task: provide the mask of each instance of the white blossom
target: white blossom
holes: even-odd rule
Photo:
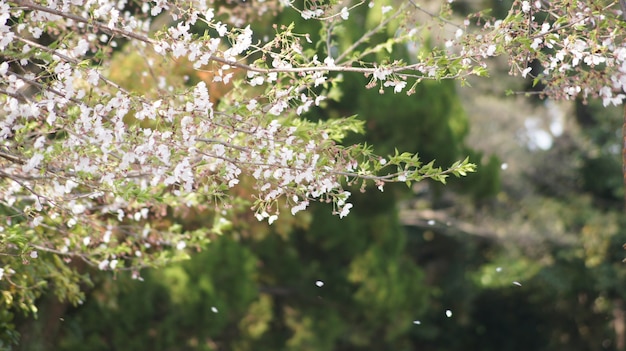
[[[350,210],[353,206],[351,203],[346,203],[342,208],[340,214],[339,212],[339,217],[341,218],[345,217],[349,214]]]
[[[323,10],[319,9],[313,10],[311,10],[308,9],[301,12],[301,17],[306,20],[319,17],[323,14]]]
[[[344,20],[347,20],[349,17],[349,12],[347,7],[343,7],[340,13],[340,17]]]
[[[215,28],[218,33],[220,37],[222,37],[226,34],[228,30],[226,25],[221,22],[218,22]]]
[[[28,161],[25,165],[22,166],[22,171],[26,173],[30,172],[39,166],[41,162],[44,158],[43,154],[39,153],[35,153]]]
[[[389,69],[385,68],[377,68],[373,73],[374,78],[378,80],[385,80],[387,76],[391,74],[393,72]]]
[[[214,17],[214,10],[213,8],[209,8],[205,13],[205,18],[207,22],[210,22]]]
[[[246,106],[246,108],[250,111],[252,111],[256,108],[258,104],[256,99],[251,99]]]
[[[271,224],[278,219],[278,216],[276,215],[272,215],[268,217],[268,224],[272,225]]]
[[[98,268],[101,270],[105,270],[109,267],[110,263],[108,259],[107,261],[106,259],[98,263]]]

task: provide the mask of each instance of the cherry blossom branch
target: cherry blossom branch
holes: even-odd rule
[[[0,151],[0,157],[4,158],[14,163],[22,164],[22,165],[26,163],[26,161],[16,156]]]
[[[75,98],[67,98],[66,94],[63,93],[53,88],[40,83],[17,73],[11,72],[7,72],[8,75],[12,75],[33,86],[38,88],[41,91],[48,91],[58,96],[78,104],[82,103],[81,101]],[[30,98],[29,101],[33,101]]]
[[[310,67],[292,67],[270,68],[261,68],[239,62],[229,60],[212,55],[210,60],[218,62],[224,65],[231,66],[252,72],[268,74],[273,73],[298,73],[321,72],[352,72],[357,73],[372,74],[378,70],[374,67],[364,67],[319,65]],[[16,3],[29,8],[53,14],[87,24],[92,25],[104,31],[110,31],[123,36],[134,39],[156,46],[158,42],[146,36],[140,35],[136,33],[114,28],[111,28],[104,24],[75,15],[52,9],[23,0],[15,0]],[[391,72],[401,74],[400,72],[413,69],[419,64],[411,66],[399,67],[390,68]],[[426,75],[421,78],[431,78]],[[397,11],[392,18],[401,11]],[[453,76],[450,78],[455,78],[458,76]]]
[[[150,44],[152,41],[146,37],[133,32],[109,26],[103,23],[94,20],[90,20],[74,14],[68,13],[47,7],[25,0],[10,0],[12,2],[28,9],[35,10],[48,13],[83,23],[108,33],[117,34],[121,36],[138,40],[143,41]]]
[[[9,92],[3,89],[0,89],[0,94],[12,97],[23,102],[26,101],[32,101],[27,97],[22,94],[15,93]]]

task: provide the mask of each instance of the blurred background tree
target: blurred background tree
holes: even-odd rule
[[[556,103],[494,93],[508,89],[523,90],[526,85],[503,78],[507,72],[497,69],[489,83],[472,82],[473,88],[458,89],[453,82],[421,83],[412,97],[378,93],[378,88],[365,89],[366,78],[345,75],[327,109],[310,112],[308,119],[329,119],[355,114],[366,122],[367,133],[362,140],[376,145],[382,154],[398,149],[417,152],[444,165],[468,154],[480,171],[445,188],[427,182],[411,189],[400,185],[386,188],[384,193],[353,191],[355,207],[351,216],[341,219],[330,215],[325,205],[315,205],[310,213],[280,219],[270,227],[239,213],[221,236],[215,236],[207,249],[186,261],[146,273],[142,284],[123,276],[98,275],[84,305],[75,309],[51,299],[44,302],[41,320],[20,322],[24,350],[429,350],[437,351],[494,350],[625,350],[626,333],[624,310],[625,286],[622,243],[626,241],[620,154],[621,111],[601,108],[597,102]],[[362,32],[370,12],[363,8],[352,14],[345,31]],[[212,222],[215,216],[200,212],[185,219],[197,227]],[[410,60],[408,48],[393,48],[395,57]],[[486,7],[509,9],[503,2],[495,1]],[[383,37],[375,37],[363,47],[387,40]],[[321,29],[308,22],[313,36]],[[290,17],[278,22],[301,21]]]

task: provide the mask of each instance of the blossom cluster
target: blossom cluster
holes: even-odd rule
[[[584,99],[600,97],[605,105],[620,105],[626,97],[625,93],[626,71],[626,48],[622,31],[616,29],[622,27],[623,19],[622,11],[615,6],[607,7],[602,3],[570,2],[521,1],[516,3],[505,20],[489,22],[497,36],[497,41],[508,54],[512,74],[520,74],[523,78],[531,77],[545,85],[541,95],[559,99],[573,99],[580,96]],[[534,62],[539,62],[541,69],[535,70],[531,67]]]
[[[512,72],[545,83],[544,95],[558,98],[601,97],[606,104],[620,104],[626,97],[626,47],[623,43],[621,12],[601,4],[565,1],[516,1],[505,19],[493,19],[478,15],[457,24],[451,20],[449,2],[443,2],[441,14],[433,14],[413,0],[398,5],[382,1],[350,2],[337,6],[320,1],[306,1],[303,8],[289,0],[259,2],[258,6],[223,9],[207,1],[152,1],[128,5],[126,1],[61,0],[41,2],[29,0],[0,0],[0,214],[8,218],[0,224],[0,237],[13,239],[0,242],[0,249],[24,260],[41,260],[40,252],[83,261],[102,270],[136,269],[173,258],[161,252],[180,252],[200,241],[206,232],[163,225],[164,219],[188,208],[204,208],[221,215],[243,196],[258,219],[273,223],[286,207],[293,216],[314,201],[330,202],[339,218],[351,211],[349,185],[372,183],[382,191],[386,182],[411,182],[431,177],[443,181],[448,174],[462,175],[473,169],[466,159],[445,170],[422,164],[416,155],[400,153],[383,159],[364,146],[340,144],[347,134],[361,127],[355,119],[338,119],[313,123],[304,118],[332,99],[343,74],[361,74],[369,78],[368,87],[384,92],[412,94],[421,80],[464,79],[471,75],[486,75],[489,58],[508,53]],[[321,34],[299,33],[296,25],[272,24],[273,35],[255,33],[247,18],[259,18],[280,11],[295,11],[303,21],[314,21]],[[375,22],[362,36],[347,43],[340,23],[359,20],[358,11],[374,14]],[[116,78],[114,57],[138,57],[143,65],[132,83]],[[422,41],[432,26],[416,27],[413,20],[417,14],[425,15],[442,30],[441,47],[424,47]],[[168,66],[187,66],[199,79],[175,77]],[[396,48],[415,52],[409,63],[393,55]],[[0,267],[0,278],[12,276],[17,266]],[[389,39],[377,42],[377,33],[395,32]],[[530,68],[533,60],[543,65],[539,73]]]
[[[27,241],[3,242],[2,249],[27,259],[38,259],[38,251],[85,262],[102,270],[135,269],[160,262],[162,249],[180,251],[206,234],[159,226],[160,220],[168,216],[168,208],[212,206],[218,214],[231,206],[232,189],[245,183],[252,188],[250,204],[258,219],[275,222],[285,202],[292,215],[307,208],[312,200],[331,202],[335,213],[344,218],[352,207],[344,182],[357,179],[374,180],[381,190],[386,182],[441,176],[442,171],[417,172],[418,158],[405,157],[385,167],[401,167],[404,171],[379,178],[376,174],[384,165],[375,166],[378,158],[359,146],[344,147],[338,143],[344,135],[359,128],[354,120],[313,123],[296,118],[322,105],[333,82],[332,72],[352,72],[370,74],[384,86],[400,92],[407,86],[405,68],[387,68],[373,64],[355,68],[348,59],[340,66],[330,54],[323,59],[305,54],[304,45],[315,46],[308,35],[294,34],[291,27],[281,27],[274,38],[256,40],[249,25],[239,26],[225,20],[203,1],[176,3],[154,1],[131,11],[124,3],[71,0],[45,3],[0,0],[0,48],[6,55],[0,66],[0,211],[9,218],[0,225],[1,233],[14,233]],[[136,91],[111,78],[106,62],[120,50],[142,52],[147,66],[140,79],[154,81],[154,91]],[[211,71],[210,80],[177,85],[166,75],[159,75],[159,67],[174,59],[200,72]],[[151,29],[158,16],[169,16],[173,24],[154,34]],[[219,84],[231,93],[216,98],[209,91]],[[210,29],[202,35],[192,28],[200,24]],[[346,20],[347,8],[332,20]],[[62,34],[58,45],[45,42]],[[368,167],[359,167],[357,160],[367,162]]]

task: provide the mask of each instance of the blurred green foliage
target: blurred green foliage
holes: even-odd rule
[[[498,157],[474,150],[463,143],[469,127],[453,83],[422,82],[412,96],[379,93],[377,88],[365,89],[367,78],[346,74],[336,100],[307,116],[311,119],[329,119],[356,114],[365,121],[367,132],[363,141],[376,145],[378,153],[391,153],[396,149],[419,152],[423,160],[446,164],[467,155],[480,166],[479,171],[453,186],[455,206],[464,208],[468,218],[488,216],[505,224],[492,236],[466,232],[444,222],[404,228],[398,218],[398,201],[413,197],[432,206],[432,188],[418,195],[403,186],[388,187],[382,192],[353,193],[354,210],[349,217],[340,220],[322,205],[313,206],[311,212],[291,218],[281,218],[269,228],[250,217],[236,218],[204,251],[194,254],[190,260],[146,272],[141,283],[124,276],[97,275],[85,303],[77,308],[65,306],[65,312],[51,325],[58,333],[46,339],[40,329],[49,319],[23,321],[18,327],[27,338],[21,349],[92,350],[316,350],[430,350],[437,351],[616,350],[619,337],[615,331],[626,296],[626,271],[621,262],[626,234],[621,201],[622,194],[617,132],[621,123],[619,111],[598,110],[597,105],[578,105],[577,132],[568,135],[576,140],[572,148],[557,148],[536,155],[537,169],[522,170],[529,179],[542,178],[520,196],[505,194]],[[357,35],[368,18],[366,13],[355,12],[345,29]],[[188,219],[197,227],[212,226],[213,218],[200,213]],[[10,313],[0,313],[0,327],[13,332]],[[550,177],[571,164],[575,173]],[[395,54],[410,59],[408,51],[400,49]],[[311,25],[311,35],[318,35],[321,28]],[[64,303],[49,299],[48,307]]]

